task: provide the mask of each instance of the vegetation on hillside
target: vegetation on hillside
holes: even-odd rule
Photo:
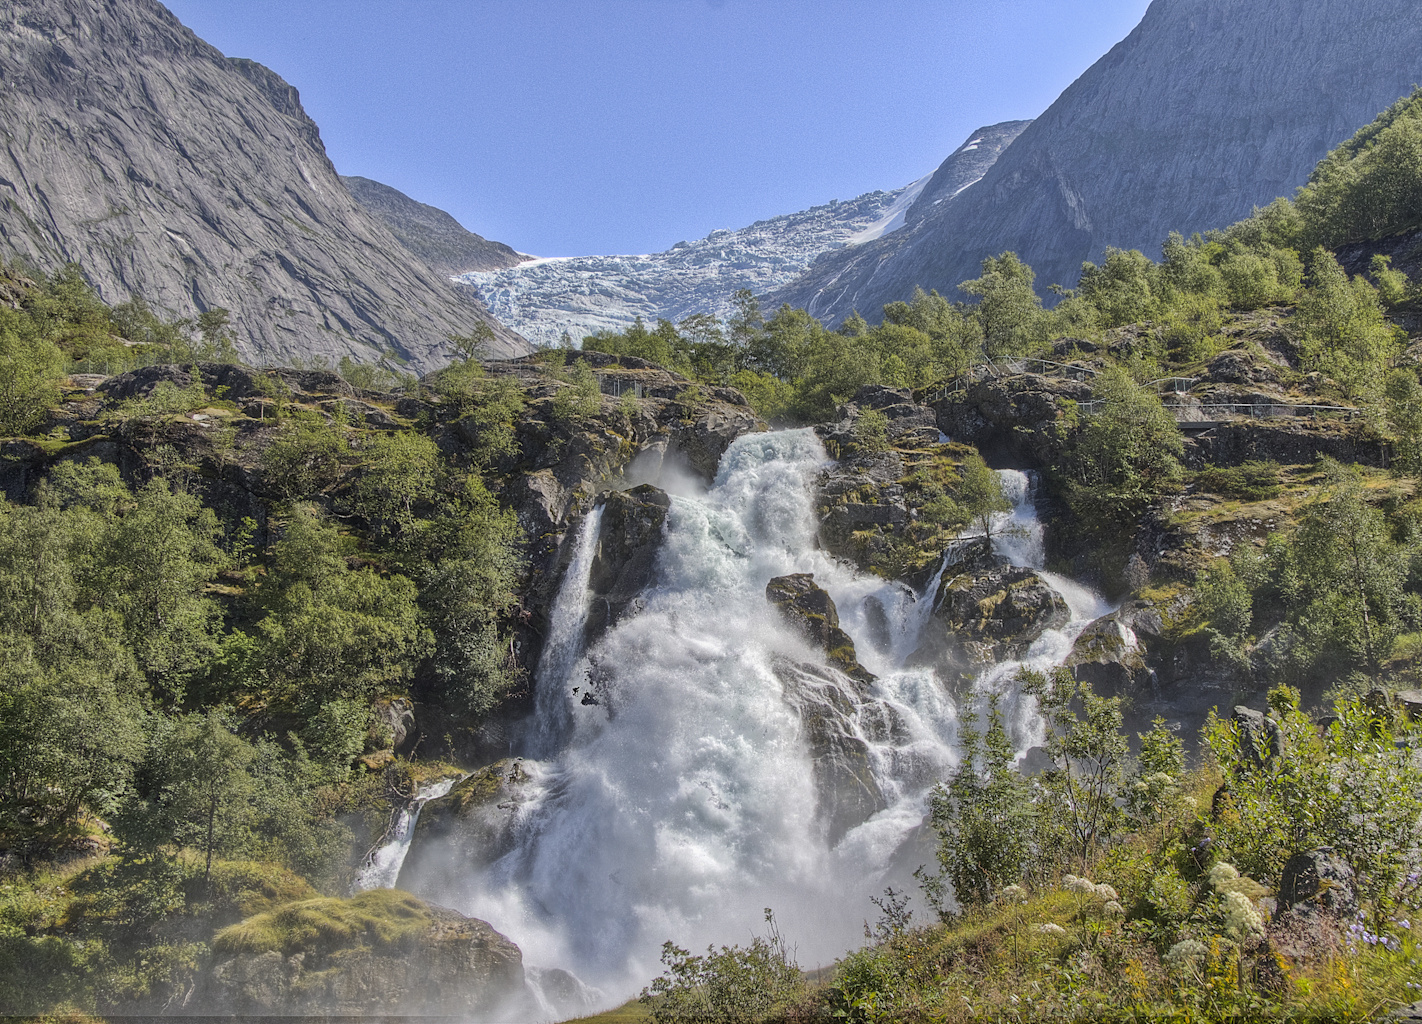
[[[914,928],[902,893],[886,892],[870,946],[842,961],[828,987],[806,987],[777,935],[698,956],[669,943],[647,1006],[656,1019],[1169,1019],[1361,1017],[1410,995],[1417,968],[1411,921],[1419,907],[1417,730],[1384,692],[1422,675],[1422,381],[1401,320],[1422,301],[1420,286],[1380,257],[1350,277],[1332,248],[1422,226],[1422,92],[1402,100],[1324,161],[1304,189],[1219,232],[1165,241],[1160,261],[1114,249],[1048,308],[1030,268],[1011,252],[987,259],[958,302],[927,291],[831,330],[800,309],[763,312],[748,292],[725,325],[705,315],[589,337],[585,350],[648,358],[705,384],[737,387],[763,415],[781,424],[825,421],[864,384],[913,387],[922,399],[982,369],[1025,357],[1097,357],[1090,407],[1064,401],[1048,479],[1063,531],[1106,553],[1186,487],[1241,506],[1269,505],[1270,537],[1199,563],[1160,599],[1170,643],[1205,645],[1216,664],[1273,684],[1265,740],[1229,719],[1206,729],[1203,763],[1187,771],[1178,739],[1159,728],[1127,744],[1119,704],[1063,676],[1027,679],[1048,719],[1049,770],[1029,780],[1017,774],[994,703],[964,714],[964,764],[933,796],[929,817],[940,855],[922,882],[939,921]],[[418,384],[388,365],[339,367],[361,401],[306,401],[280,372],[241,371],[254,393],[240,405],[212,374],[238,361],[225,311],[165,320],[138,298],[111,308],[98,301],[73,265],[50,274],[0,266],[0,434],[45,454],[46,472],[0,508],[0,927],[0,1008],[165,1006],[216,948],[296,948],[295,932],[366,928],[382,942],[399,940],[402,906],[333,904],[398,797],[439,765],[396,757],[390,709],[414,696],[449,735],[473,728],[524,682],[509,633],[523,570],[519,524],[499,496],[518,465],[522,387],[478,364],[479,336],[452,339],[462,359]],[[1233,345],[1255,357],[1237,328],[1259,310],[1277,319],[1311,393],[1350,407],[1394,456],[1390,474],[1322,461],[1308,468],[1256,461],[1187,472],[1181,435],[1150,382],[1196,371]],[[1264,918],[1289,857],[1329,845],[1354,874],[1358,917]],[[156,364],[190,367],[82,422],[86,441],[143,438],[119,464],[94,458],[56,409],[79,392],[72,375]],[[951,489],[922,467],[906,483],[938,525],[986,517],[1002,502],[985,462],[965,459]],[[585,424],[604,409],[597,378],[586,361],[550,368],[552,418]],[[869,455],[891,447],[886,416],[863,414],[845,451]],[[1331,721],[1315,725],[1290,686],[1329,687]],[[1128,591],[1150,596],[1149,580],[1102,555]],[[252,482],[241,502],[215,499],[227,472]],[[195,459],[187,428],[203,434],[213,460]]]

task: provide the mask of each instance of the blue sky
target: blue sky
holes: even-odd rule
[[[374,178],[448,211],[471,230],[538,255],[650,252],[725,227],[909,182],[931,170],[979,125],[1036,115],[1140,20],[1148,0],[856,0],[166,0],[177,17],[226,54],[260,60],[297,87],[338,171]]]

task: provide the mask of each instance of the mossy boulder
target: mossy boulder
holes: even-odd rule
[[[456,1015],[474,1019],[496,1019],[526,997],[522,957],[518,947],[487,924],[396,890],[371,890],[346,899],[324,897],[300,901],[261,913],[219,931],[212,941],[213,962],[185,1010],[214,1014],[306,1016],[383,1014]]]
[[[1023,656],[1031,644],[1047,630],[1059,628],[1069,620],[1070,612],[1063,598],[1035,570],[1001,564],[986,571],[951,575],[945,572],[936,596],[933,615],[918,649],[910,660],[915,664],[933,665],[947,684],[954,686],[966,684],[983,668],[1002,661]]]
[[[837,610],[830,595],[815,583],[813,574],[799,573],[774,578],[767,584],[766,597],[812,644],[824,650],[832,665],[864,684],[876,678],[859,664],[853,639],[841,628]]]
[[[519,758],[508,758],[493,763],[469,775],[444,796],[425,803],[416,823],[410,846],[397,883],[406,890],[438,894],[458,885],[459,881],[507,854],[516,844],[519,812],[534,794],[533,766]]]
[[[1162,628],[1159,614],[1148,602],[1134,601],[1107,615],[1092,621],[1079,634],[1065,663],[1076,679],[1090,683],[1099,696],[1130,696],[1154,686],[1157,674],[1150,668],[1136,626],[1140,626],[1146,637],[1159,636]]]

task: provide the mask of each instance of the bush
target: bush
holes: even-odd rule
[[[1234,467],[1208,466],[1194,477],[1197,488],[1227,497],[1249,502],[1261,501],[1277,497],[1282,491],[1280,467],[1276,462],[1251,460]]]
[[[723,1022],[742,1024],[780,1020],[783,1009],[804,990],[802,978],[775,925],[772,911],[767,908],[764,916],[770,930],[769,937],[755,937],[749,947],[709,947],[705,956],[693,955],[669,942],[663,945],[661,960],[668,970],[643,991],[641,1001],[650,1008],[654,1024],[709,1024]]]

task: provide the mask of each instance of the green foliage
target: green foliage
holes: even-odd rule
[[[576,360],[565,374],[567,386],[558,389],[553,398],[552,411],[554,418],[560,420],[579,420],[595,414],[601,407],[601,393],[599,381],[591,366],[586,361]]]
[[[751,1024],[779,1020],[786,1007],[804,990],[800,973],[777,930],[771,910],[764,911],[771,935],[755,937],[749,947],[731,946],[709,947],[705,956],[695,955],[668,942],[663,945],[661,960],[667,970],[642,992],[641,1002],[649,1007],[654,1024]]]
[[[416,585],[407,577],[366,566],[352,568],[343,553],[347,546],[334,526],[315,507],[299,503],[290,510],[281,539],[275,544],[268,574],[257,587],[256,599],[265,612],[255,626],[263,655],[263,679],[249,680],[281,706],[311,711],[336,698],[369,698],[384,688],[401,686],[409,679],[420,658],[430,649],[431,636],[420,620]]]
[[[1260,759],[1235,722],[1212,717],[1204,735],[1224,775],[1231,807],[1215,823],[1219,852],[1254,877],[1277,882],[1284,863],[1292,854],[1328,845],[1349,862],[1357,877],[1360,896],[1378,922],[1403,896],[1408,872],[1415,869],[1415,853],[1422,838],[1422,774],[1410,749],[1416,729],[1403,719],[1381,715],[1358,699],[1345,700],[1336,707],[1337,720],[1321,732],[1299,707],[1297,692],[1282,686],[1270,692],[1271,715],[1280,733],[1278,749]]]
[[[1184,447],[1177,425],[1154,392],[1137,386],[1125,371],[1110,366],[1097,376],[1092,398],[1101,404],[1069,445],[1061,471],[1064,477],[1067,503],[1080,524],[1087,530],[1111,530],[1132,522],[1153,497],[1176,483],[1182,474],[1178,459]]]
[[[1295,200],[1299,211],[1320,243],[1331,247],[1354,241],[1377,239],[1422,225],[1422,89],[1400,99],[1320,162]]]
[[[1242,501],[1255,502],[1277,497],[1282,491],[1280,468],[1278,464],[1272,461],[1249,460],[1233,467],[1208,466],[1195,476],[1197,488]]]
[[[938,876],[920,875],[926,897],[941,917],[949,917],[948,891],[963,908],[987,906],[1005,886],[1020,882],[1032,851],[1033,812],[1027,780],[1016,771],[1016,756],[1004,729],[997,696],[989,700],[987,728],[979,735],[977,714],[970,710],[962,715],[961,761],[945,788],[941,783],[932,793],[928,821],[937,838]]]
[[[348,508],[370,523],[378,536],[387,536],[410,529],[415,521],[415,506],[433,498],[439,459],[438,450],[432,441],[422,434],[400,431],[374,434],[360,452],[361,465],[346,502]]]
[[[1053,831],[1065,841],[1065,848],[1078,859],[1084,870],[1097,850],[1110,843],[1119,829],[1126,764],[1127,743],[1122,733],[1122,698],[1097,697],[1088,683],[1074,681],[1069,669],[1059,669],[1047,676],[1023,670],[1023,691],[1036,696],[1046,725],[1044,747],[1055,768],[1044,773],[1041,779],[1048,816],[1041,825],[1046,846],[1054,842]]]
[[[1015,253],[1005,252],[998,257],[987,257],[982,264],[982,277],[961,283],[960,290],[980,298],[974,310],[982,332],[984,353],[994,359],[1030,354],[1046,337],[1049,320],[1033,287],[1036,274]]]
[[[0,435],[24,434],[40,425],[50,409],[59,403],[60,394],[57,382],[62,374],[63,357],[59,348],[39,330],[33,320],[20,312],[0,305]]]
[[[990,536],[992,532],[992,517],[996,514],[1010,512],[1013,506],[1003,493],[1000,478],[974,450],[963,461],[959,469],[960,481],[954,495],[956,502],[975,524],[984,536]]]
[[[1399,350],[1399,331],[1386,323],[1383,308],[1376,289],[1360,276],[1350,279],[1330,252],[1320,247],[1313,252],[1310,262],[1311,286],[1298,305],[1295,320],[1301,331],[1300,350],[1307,365],[1330,375],[1343,386],[1349,397],[1377,403],[1384,373]]]
[[[1398,471],[1422,480],[1422,386],[1415,372],[1403,368],[1391,372],[1385,380],[1385,395],[1388,425],[1396,440],[1393,446],[1393,465]]]

